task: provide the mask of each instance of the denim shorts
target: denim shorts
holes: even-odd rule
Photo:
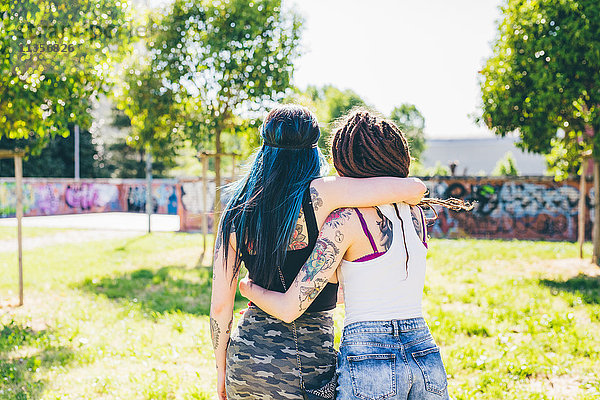
[[[392,400],[407,399],[412,400],[449,399],[446,374],[439,348],[434,341],[423,317],[403,320],[358,322],[349,325],[344,328],[342,341],[338,355],[338,377],[337,400],[357,399],[368,400],[377,400],[388,399]]]

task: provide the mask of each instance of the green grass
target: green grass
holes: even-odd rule
[[[66,229],[60,228],[31,227],[22,227],[22,234],[24,238],[31,237],[36,237],[54,235],[66,231]],[[17,240],[17,227],[7,226],[0,226],[0,240]]]
[[[211,273],[201,261],[201,235],[156,233],[129,239],[45,247],[25,252],[25,307],[0,309],[0,399],[214,399],[215,372],[208,326]],[[427,320],[442,351],[448,374],[451,396],[456,399],[591,399],[600,396],[600,305],[600,278],[561,264],[557,260],[577,257],[576,245],[568,243],[453,240],[433,240],[430,247],[424,305]],[[16,257],[12,252],[0,253],[0,300],[16,299]],[[341,308],[335,311],[337,328],[341,328],[343,313]],[[245,307],[245,299],[237,297],[236,312]]]

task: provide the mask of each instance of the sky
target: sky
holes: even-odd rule
[[[302,38],[302,56],[296,61],[294,83],[301,88],[311,85],[331,84],[342,89],[352,89],[370,105],[387,115],[394,107],[404,103],[414,103],[426,119],[425,133],[428,138],[470,138],[493,135],[484,127],[478,126],[470,115],[477,113],[480,97],[477,73],[491,54],[491,44],[496,35],[496,22],[500,16],[499,6],[503,0],[283,0],[284,6],[292,8],[305,18]],[[153,5],[166,3],[170,0],[147,0]]]
[[[493,136],[486,128],[477,126],[469,114],[476,113],[480,102],[478,72],[491,54],[491,43],[496,35],[496,21],[500,16],[500,0],[289,0],[288,4],[305,17],[302,45],[304,53],[296,63],[295,82],[297,86],[332,84],[343,89],[350,88],[382,113],[389,114],[393,107],[405,103],[414,103],[423,114],[426,122],[425,133],[428,138],[456,138]]]

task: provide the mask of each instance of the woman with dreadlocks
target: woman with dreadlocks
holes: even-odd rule
[[[356,399],[448,399],[446,374],[439,351],[423,318],[421,305],[425,276],[425,261],[427,249],[427,237],[425,220],[421,208],[404,203],[395,203],[372,208],[354,208],[338,209],[330,214],[320,232],[315,248],[285,293],[268,291],[247,277],[240,282],[240,292],[265,312],[291,323],[307,309],[336,272],[342,285],[346,307],[343,336],[338,357],[337,400]],[[333,136],[332,151],[334,164],[340,176],[348,177],[407,176],[411,160],[407,142],[403,134],[394,124],[363,110],[349,113]],[[426,205],[437,204],[457,210],[473,208],[459,200],[425,199],[420,203]]]
[[[314,247],[320,227],[331,211],[344,206],[363,207],[397,201],[419,203],[426,189],[421,181],[413,178],[383,177],[360,179],[333,177],[324,178],[327,164],[317,145],[320,132],[315,116],[303,106],[288,105],[275,108],[269,112],[260,129],[263,143],[245,176],[233,186],[233,194],[223,214],[216,237],[210,317],[210,325],[217,367],[218,394],[220,399],[303,399],[303,386],[316,388],[335,375],[335,354],[333,347],[324,343],[333,343],[333,322],[330,311],[336,304],[337,284],[325,284],[306,314],[292,325],[272,318],[257,307],[250,306],[241,319],[236,329],[232,333],[232,315],[239,271],[242,262],[253,280],[262,286],[282,292],[290,285]],[[290,350],[295,348],[311,357],[303,361],[302,382],[297,373],[297,354]],[[296,339],[293,333],[296,327],[303,334]]]

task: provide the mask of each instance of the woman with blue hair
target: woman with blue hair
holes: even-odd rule
[[[304,314],[294,322],[295,326],[272,317],[251,304],[232,334],[234,300],[241,263],[246,267],[250,279],[261,286],[279,292],[285,292],[311,253],[316,243],[320,227],[331,212],[341,207],[362,207],[399,202],[418,204],[427,188],[420,180],[413,178],[383,177],[362,179],[358,178],[322,177],[328,173],[327,164],[317,145],[320,133],[316,118],[308,109],[295,105],[279,106],[269,112],[261,127],[263,143],[247,173],[233,188],[233,195],[223,214],[216,237],[210,319],[211,335],[216,358],[219,399],[303,399],[305,388],[317,388],[328,382],[335,372],[335,351],[333,347],[333,320],[330,311],[335,308],[338,284],[334,276],[320,291]],[[302,356],[302,370],[299,374],[297,359]]]

